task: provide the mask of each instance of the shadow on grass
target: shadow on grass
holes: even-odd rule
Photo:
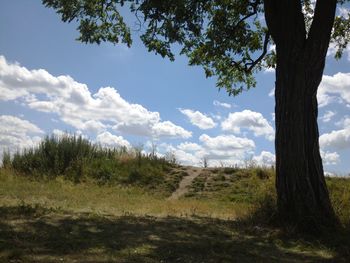
[[[347,262],[346,256],[333,248],[321,243],[309,244],[311,243],[281,237],[278,231],[259,227],[253,227],[249,224],[208,218],[184,218],[168,217],[164,218],[128,216],[117,217],[88,214],[75,214],[49,210],[39,207],[31,207],[23,205],[18,207],[0,207],[0,262],[145,262],[270,262],[327,262],[342,261]],[[333,251],[333,257],[325,255],[325,251]]]

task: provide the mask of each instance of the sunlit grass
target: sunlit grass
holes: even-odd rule
[[[141,188],[136,186],[105,185],[100,186],[92,182],[88,182],[77,184],[70,182],[59,177],[53,180],[41,181],[33,180],[20,176],[16,176],[10,171],[1,169],[0,172],[0,206],[22,204],[23,202],[30,205],[41,205],[46,207],[70,211],[81,212],[92,212],[100,214],[125,215],[126,214],[141,215],[163,216],[191,216],[191,215],[230,219],[245,215],[249,209],[244,204],[193,199],[167,200],[164,196],[157,193],[148,192]]]
[[[346,228],[338,233],[329,233],[324,237],[317,239],[303,235],[291,235],[265,223],[274,207],[275,195],[273,170],[260,168],[238,169],[230,168],[204,169],[199,177],[193,182],[186,195],[174,200],[158,188],[151,188],[136,181],[127,184],[115,182],[101,184],[93,178],[87,178],[77,183],[64,176],[57,176],[53,178],[30,176],[15,171],[11,168],[0,168],[0,262],[151,262],[286,262],[346,262],[350,255],[350,245],[349,234]],[[344,226],[348,226],[350,211],[350,180],[339,178],[326,178],[333,205]],[[168,183],[157,186],[175,189],[180,179],[188,175],[185,167],[174,167],[164,174],[164,180]],[[256,217],[255,211],[263,212]]]

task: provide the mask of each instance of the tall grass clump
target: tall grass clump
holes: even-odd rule
[[[332,203],[334,209],[341,222],[350,229],[350,178],[348,177],[327,177],[326,180],[330,195],[330,196]]]
[[[11,156],[9,151],[5,151],[3,152],[2,161],[2,167],[6,169],[10,168],[11,166]]]
[[[164,182],[164,171],[168,169],[172,164],[164,158],[160,158],[153,154],[143,154],[140,149],[127,149],[126,147],[112,148],[105,148],[95,144],[86,139],[81,136],[71,135],[56,136],[52,135],[44,138],[37,147],[16,152],[12,158],[8,155],[4,156],[3,164],[9,166],[18,173],[26,176],[37,177],[43,177],[51,179],[62,176],[66,179],[77,182],[87,179],[92,179],[100,183],[108,183],[115,182],[129,184],[135,184],[146,185],[152,188]]]
[[[72,135],[56,136],[52,135],[44,138],[36,148],[26,149],[21,152],[17,152],[13,157],[12,163],[12,167],[16,170],[26,174],[39,173],[54,177],[61,174],[64,174],[73,164],[83,160],[89,160],[98,155],[98,148],[80,136]]]

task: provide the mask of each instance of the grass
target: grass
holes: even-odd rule
[[[260,224],[249,217],[253,210],[255,197],[249,200],[239,197],[234,202],[224,198],[220,198],[211,191],[207,192],[208,196],[203,198],[193,197],[185,197],[178,200],[169,200],[163,195],[138,186],[99,185],[92,181],[76,184],[62,177],[49,180],[32,179],[17,175],[10,170],[0,168],[0,262],[253,262],[346,262],[350,258],[349,245],[349,233],[344,230],[339,233],[329,233],[326,238],[316,239],[312,237],[294,235],[268,225]],[[332,178],[327,180],[331,190],[336,192],[332,198],[343,198],[350,182],[344,179]],[[228,187],[219,188],[220,182],[225,181],[219,172],[211,175],[207,174],[207,180],[217,182],[218,192],[234,194],[228,189],[235,187],[233,183]],[[252,186],[254,180],[269,180],[258,178],[252,170],[248,176],[244,171],[240,171],[241,175],[236,178],[231,174],[226,174],[237,183],[242,178],[246,180],[251,177],[251,185],[245,181],[241,187]],[[185,170],[180,169],[170,172],[174,174],[181,174]],[[241,190],[236,195],[241,196]]]
[[[19,209],[12,207],[3,207],[1,211],[1,234],[0,238],[1,258],[14,262],[177,262],[250,262],[254,260],[260,262],[317,262],[330,260],[334,258],[334,251],[319,244],[312,244],[305,241],[286,239],[277,232],[267,229],[257,229],[253,230],[233,221],[209,218],[193,218],[138,216],[131,215],[121,216],[102,216],[88,213],[80,214],[43,210],[38,208],[26,209]]]
[[[187,195],[189,197],[200,199],[213,200],[213,199],[225,202],[238,203],[243,203],[248,206],[253,205],[263,198],[266,193],[271,193],[271,195],[275,195],[274,182],[274,173],[272,169],[252,168],[254,169],[214,168],[216,169],[205,169],[194,181]]]
[[[61,136],[48,136],[42,140],[40,144],[35,148],[26,149],[11,156],[8,152],[3,154],[3,167],[25,177],[48,180],[59,178],[70,181],[74,183],[88,182],[92,181],[100,185],[106,184],[127,186],[130,185],[137,186],[161,193],[165,196],[170,195],[177,186],[183,175],[181,171],[174,170],[177,166],[172,160],[152,154],[144,154],[140,148],[128,149],[124,147],[110,149],[94,144],[80,136],[70,135],[65,135]]]
[[[344,227],[332,233],[325,233],[318,237],[297,233],[292,229],[280,228],[269,223],[275,211],[274,170],[254,167],[248,169],[228,168],[204,168],[192,182],[186,194],[178,199],[168,199],[183,178],[190,175],[193,168],[179,166],[169,160],[151,155],[142,154],[140,150],[104,149],[78,137],[47,137],[38,148],[25,151],[12,156],[5,154],[0,172],[0,262],[253,262],[350,262],[350,180],[343,178],[326,178],[334,208]]]
[[[0,206],[17,206],[24,202],[32,207],[38,205],[50,208],[75,212],[89,212],[103,214],[109,214],[118,216],[127,214],[140,215],[151,215],[160,217],[169,216],[189,216],[193,214],[200,216],[208,216],[216,218],[235,218],[243,215],[242,206],[238,204],[192,199],[188,200],[167,200],[163,195],[156,191],[153,192],[137,186],[105,185],[99,185],[93,182],[86,182],[78,184],[73,183],[60,177],[46,181],[29,179],[22,176],[16,176],[11,171],[0,169]],[[242,212],[236,213],[236,210]]]

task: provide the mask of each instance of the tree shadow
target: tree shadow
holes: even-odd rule
[[[207,218],[184,218],[172,217],[158,218],[147,216],[142,217],[129,215],[118,217],[106,215],[82,214],[72,214],[48,210],[38,207],[0,207],[0,261],[11,262],[143,262],[250,262],[323,262],[346,261],[346,255],[335,252],[333,258],[326,258],[320,251],[326,244],[316,244],[304,243],[310,250],[295,249],[296,245],[300,245],[303,241],[286,238],[270,229],[261,227],[253,227],[246,223]]]

